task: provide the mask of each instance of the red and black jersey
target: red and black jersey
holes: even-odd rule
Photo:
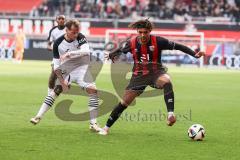
[[[148,43],[144,45],[139,43],[137,37],[132,37],[128,43],[130,43],[130,47],[128,51],[131,53],[132,53],[134,61],[133,74],[136,75],[141,74],[145,75],[158,69],[161,65],[161,51],[166,49],[170,50],[174,49],[174,47],[175,43],[168,40],[164,38],[156,36],[151,35]]]
[[[149,42],[146,44],[140,44],[137,37],[135,37],[131,38],[128,42],[130,44],[127,44],[128,48],[124,48],[124,53],[130,52],[133,56],[134,61],[133,74],[136,75],[140,74],[145,75],[151,72],[157,71],[161,66],[162,68],[161,58],[161,54],[162,50],[172,50],[177,49],[175,50],[180,50],[194,57],[195,53],[195,52],[189,48],[183,45],[170,41],[169,40],[159,36],[155,36],[151,35],[150,38]]]

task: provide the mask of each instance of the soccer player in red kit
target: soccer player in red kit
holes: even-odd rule
[[[102,135],[107,135],[110,128],[114,123],[120,116],[123,111],[127,108],[136,97],[143,93],[143,92],[147,86],[150,86],[157,89],[163,89],[165,102],[167,107],[168,114],[167,121],[167,125],[172,126],[176,122],[176,118],[174,114],[174,95],[173,88],[170,77],[167,73],[167,69],[162,65],[161,60],[161,54],[162,50],[179,50],[196,58],[202,57],[205,53],[202,51],[197,52],[197,53],[188,47],[181,44],[170,41],[169,40],[159,36],[155,36],[150,34],[153,28],[152,23],[148,19],[144,20],[140,20],[129,25],[130,28],[137,30],[138,34],[137,36],[133,37],[122,47],[120,47],[109,53],[109,57],[114,63],[115,58],[122,53],[126,53],[130,52],[133,56],[134,64],[132,76],[130,80],[129,85],[127,86],[123,96],[122,101],[118,104],[116,106],[111,113],[105,127],[98,133]]]

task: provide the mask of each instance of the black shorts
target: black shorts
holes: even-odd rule
[[[132,76],[128,85],[126,88],[126,90],[130,90],[139,91],[137,92],[142,93],[145,89],[148,86],[152,86],[150,87],[159,89],[156,85],[156,81],[159,77],[160,76],[167,73],[167,68],[165,67],[163,67],[154,72],[152,72],[146,75],[139,74],[137,75],[132,75]]]

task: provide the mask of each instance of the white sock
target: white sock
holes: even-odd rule
[[[168,116],[170,116],[174,115],[174,112],[168,112]]]
[[[36,116],[37,117],[42,118],[45,113],[50,109],[54,102],[57,97],[57,96],[53,90],[51,93],[50,91],[50,94],[45,98],[44,102],[41,106]]]
[[[109,130],[109,127],[107,126],[106,125],[103,129],[107,131]]]
[[[93,124],[97,123],[98,107],[98,98],[96,94],[89,94],[89,103],[88,103],[90,115],[90,123]]]
[[[48,87],[48,95],[54,90]]]
[[[44,117],[43,116],[51,107],[44,103],[43,103],[38,112],[36,116],[36,117],[40,118]]]

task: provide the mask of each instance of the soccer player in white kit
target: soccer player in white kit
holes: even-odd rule
[[[49,31],[49,35],[47,39],[48,40],[48,44],[47,49],[50,51],[54,50],[53,49],[53,45],[56,40],[57,39],[61,36],[65,34],[66,33],[65,28],[65,23],[66,19],[64,15],[58,15],[56,18],[57,26],[55,26]],[[55,73],[54,72],[53,67],[51,73],[51,75],[50,73],[48,84],[48,95],[54,88],[57,77]],[[52,64],[53,66],[53,63]]]
[[[66,91],[69,89],[69,85],[72,81],[77,84],[88,93],[89,97],[89,101],[88,105],[90,114],[90,129],[99,132],[100,128],[97,123],[98,105],[98,98],[96,85],[88,68],[90,61],[90,49],[85,36],[79,32],[79,22],[76,20],[70,20],[65,24],[66,28],[66,34],[58,38],[55,42],[53,46],[53,53],[54,57],[53,59],[54,67],[54,71],[56,74],[58,79],[55,86],[53,91],[45,98],[44,102],[40,108],[40,109],[36,116],[29,121],[34,124],[38,124],[43,117],[44,114],[50,109],[53,104],[55,100],[60,94],[62,91]]]

